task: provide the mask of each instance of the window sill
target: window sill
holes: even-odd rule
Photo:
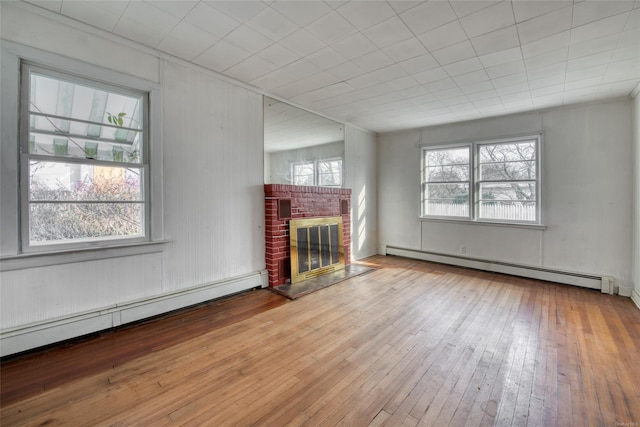
[[[431,222],[435,222],[453,224],[467,224],[471,225],[492,226],[514,228],[528,229],[537,230],[546,230],[547,226],[538,224],[514,223],[501,222],[483,221],[476,221],[465,219],[434,218],[426,217],[419,217],[419,221]]]
[[[146,242],[131,244],[122,244],[110,246],[75,249],[57,251],[38,253],[28,253],[4,256],[0,258],[0,272],[8,271],[81,262],[138,255],[161,252],[163,251],[163,246],[169,241],[163,240],[158,241]]]

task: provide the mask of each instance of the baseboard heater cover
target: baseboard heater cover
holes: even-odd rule
[[[566,284],[600,290],[604,293],[613,294],[615,289],[613,277],[601,276],[555,270],[490,260],[485,260],[458,256],[390,246],[386,246],[385,255],[393,255],[439,263],[517,276],[546,281]]]
[[[258,287],[265,288],[268,284],[268,273],[265,269],[256,272],[204,284],[162,295],[84,312],[7,329],[0,331],[0,356],[2,357],[108,329],[166,313],[200,303]]]

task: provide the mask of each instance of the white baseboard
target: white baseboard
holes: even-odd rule
[[[386,245],[385,254],[394,255],[469,268],[506,274],[559,283],[567,284],[595,289],[602,290],[603,277],[593,275],[571,272],[547,269],[531,266],[513,264],[492,260],[484,260],[429,252],[412,249],[400,248]],[[607,293],[613,293],[611,288]]]
[[[632,300],[638,308],[639,310],[640,308],[640,293],[634,289],[633,289],[631,293],[631,298]]]
[[[180,291],[99,309],[4,330],[0,332],[0,356],[5,356],[92,333],[140,320],[217,298],[257,287],[266,287],[268,283],[268,275],[266,270],[201,285]]]

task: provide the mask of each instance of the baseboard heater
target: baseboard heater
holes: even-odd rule
[[[491,260],[486,260],[424,251],[390,246],[386,246],[384,255],[392,255],[457,266],[524,277],[600,290],[604,293],[612,294],[616,293],[615,279],[608,276],[600,276],[547,269],[538,267],[515,264]]]

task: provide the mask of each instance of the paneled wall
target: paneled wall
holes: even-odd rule
[[[634,288],[632,297],[637,306],[640,308],[640,92],[640,87],[636,87],[636,95],[633,101],[633,136],[634,154],[633,159],[635,167],[633,180],[634,188],[633,244],[632,258],[633,266],[633,276]]]
[[[632,105],[629,99],[623,99],[536,112],[380,135],[378,156],[380,251],[386,245],[461,256],[460,247],[465,246],[465,256],[596,275],[608,275],[617,278],[622,293],[630,294],[632,283],[631,275],[633,179],[632,130]],[[536,229],[468,223],[420,220],[420,144],[437,145],[468,140],[497,138],[541,131],[543,135],[542,178],[543,202],[542,219],[545,229]]]
[[[227,294],[265,284],[262,96],[194,66],[160,56],[153,51],[62,18],[32,13],[31,9],[1,2],[3,47],[13,46],[2,51],[2,187],[1,244],[3,260],[0,275],[2,354],[7,354],[128,322]],[[58,59],[67,57],[149,81],[160,86],[162,95],[161,110],[154,118],[162,121],[161,134],[151,141],[153,153],[162,152],[164,161],[150,166],[161,170],[152,186],[161,190],[163,224],[159,238],[165,240],[148,253],[134,254],[124,253],[104,259],[99,252],[81,256],[74,254],[50,258],[39,266],[37,261],[16,260],[19,250],[17,235],[18,223],[17,149],[18,61],[14,46],[38,49],[38,57],[46,62],[53,52]]]

